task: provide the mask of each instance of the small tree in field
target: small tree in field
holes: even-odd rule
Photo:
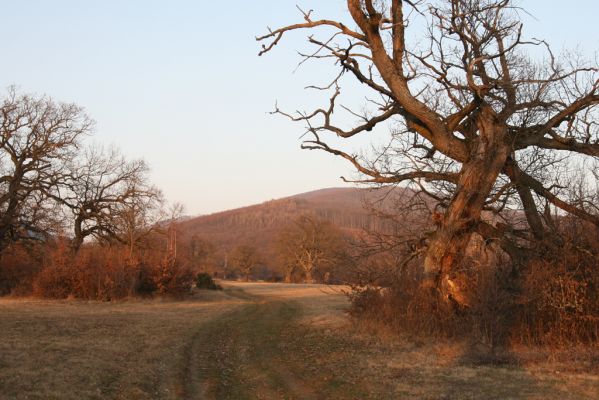
[[[137,195],[129,197],[127,200],[117,204],[117,207],[113,214],[113,218],[116,236],[116,240],[128,247],[130,260],[136,259],[135,250],[142,242],[159,228],[159,223],[164,216],[162,208],[164,200],[160,191],[152,186],[148,185],[146,181],[135,181],[128,187],[127,191],[137,193]]]
[[[339,258],[343,242],[341,234],[330,222],[309,216],[301,216],[281,232],[278,239],[278,247],[282,262],[287,266],[285,281],[290,283],[295,267],[303,272],[307,283],[314,283],[314,273],[324,268],[333,265]]]
[[[351,22],[315,18],[312,11],[302,12],[303,21],[271,31],[256,39],[264,43],[260,55],[268,52],[293,30],[310,30],[309,43],[315,46],[302,60],[333,61],[340,70],[327,84],[312,89],[330,91],[330,97],[324,106],[292,114],[276,109],[278,113],[305,124],[312,138],[303,143],[303,148],[322,150],[348,160],[364,178],[361,182],[384,185],[404,184],[426,195],[427,201],[435,201],[434,230],[424,234],[423,287],[444,302],[460,307],[468,303],[463,292],[468,282],[459,265],[473,235],[480,235],[486,243],[498,245],[513,261],[516,276],[530,258],[549,257],[562,241],[553,223],[556,215],[570,214],[599,227],[599,216],[592,190],[575,194],[567,188],[581,174],[594,185],[591,172],[596,170],[599,153],[599,130],[597,108],[599,101],[599,76],[597,67],[571,53],[560,59],[554,55],[544,41],[524,39],[520,10],[512,0],[473,0],[401,1],[346,0]],[[329,133],[345,139],[370,132],[383,136],[382,124],[388,127],[387,143],[369,157],[356,155],[328,145],[323,135]],[[366,105],[360,112],[341,105],[341,87],[354,83],[368,92]],[[545,58],[531,58],[531,46],[545,51]],[[348,128],[339,121],[342,114],[358,122]],[[318,38],[317,29],[325,35]]]
[[[245,276],[245,280],[248,281],[253,269],[261,263],[261,257],[257,250],[253,247],[249,245],[238,245],[233,251],[231,257],[231,261],[236,268]]]

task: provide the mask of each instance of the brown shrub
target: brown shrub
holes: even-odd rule
[[[564,247],[559,255],[551,261],[540,260],[530,263],[522,278],[521,294],[518,300],[521,310],[518,316],[516,334],[514,339],[527,344],[544,344],[561,345],[575,343],[599,342],[599,269],[599,256],[579,251],[579,249]]]
[[[75,256],[65,243],[59,243],[48,255],[41,270],[34,278],[32,284],[32,294],[39,297],[63,299],[69,297],[99,300],[110,300],[138,295],[147,296],[154,294],[181,296],[190,292],[193,280],[193,273],[175,260],[160,259],[158,254],[148,254],[142,261],[130,262],[126,250],[116,247],[105,248],[98,246],[83,247]]]
[[[156,292],[157,288],[151,266],[145,263],[140,263],[139,266],[135,292],[140,296],[145,297],[153,295]]]
[[[68,248],[65,242],[60,242],[56,248],[48,254],[46,261],[45,259],[41,270],[34,279],[32,285],[32,292],[34,296],[52,298],[66,298],[74,292],[75,278],[71,264],[69,255]]]
[[[175,258],[176,250],[164,245],[165,237],[159,233],[153,233],[145,238],[133,248],[121,245],[116,242],[93,242],[85,243],[74,253],[70,239],[65,237],[50,237],[43,241],[24,241],[12,243],[0,253],[0,296],[8,294],[32,294],[39,297],[63,299],[69,297],[84,299],[109,300],[139,295],[146,296],[156,294],[181,296],[190,292],[194,277],[189,267],[191,255],[199,256],[197,245],[194,253],[185,255],[184,251],[179,253],[185,262]],[[209,249],[203,253],[210,253]]]
[[[33,278],[41,268],[41,264],[38,256],[39,248],[28,248],[19,244],[13,244],[3,251],[0,257],[0,296],[11,294],[25,295],[30,293]]]
[[[135,294],[136,282],[138,275],[138,266],[129,264],[121,251],[96,247],[82,249],[77,255],[73,255],[67,245],[60,242],[57,247],[50,253],[42,270],[38,273],[33,282],[33,294],[40,297],[55,298],[63,298],[72,297],[86,299],[108,300],[130,296]]]
[[[168,295],[179,297],[190,293],[194,278],[192,270],[186,266],[181,264],[175,259],[165,258],[160,263],[156,271],[154,281],[158,293]]]
[[[75,289],[75,296],[88,299],[108,300],[132,296],[136,295],[137,282],[139,275],[139,265],[135,263],[131,263],[122,249],[116,248],[108,248],[92,247],[79,252],[72,262],[75,269],[75,275],[77,278]]]

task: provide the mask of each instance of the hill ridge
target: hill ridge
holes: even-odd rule
[[[310,215],[330,221],[348,235],[355,235],[365,229],[372,228],[373,219],[363,206],[364,197],[367,193],[367,189],[355,188],[334,187],[314,190],[246,206],[191,218],[179,223],[179,230],[185,242],[194,236],[212,243],[221,259],[238,245],[244,244],[256,247],[267,261],[276,258],[275,244],[280,231],[301,215]]]

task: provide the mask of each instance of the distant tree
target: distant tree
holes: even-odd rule
[[[248,245],[238,245],[233,251],[231,255],[231,261],[236,268],[245,276],[245,280],[248,281],[253,269],[257,266],[262,262],[261,257],[256,248],[252,246]]]
[[[343,242],[342,235],[338,228],[327,221],[305,215],[298,218],[280,233],[277,244],[282,261],[286,267],[285,281],[290,283],[294,269],[298,268],[304,273],[306,283],[313,283],[315,272],[334,265],[340,258]]]
[[[197,269],[201,269],[205,270],[208,264],[215,263],[213,259],[215,255],[216,251],[215,246],[213,243],[206,239],[194,234],[189,240],[189,249],[188,253],[191,264],[193,268]]]
[[[524,39],[519,2],[508,0],[377,1],[369,0],[346,0],[352,24],[340,20],[316,19],[312,10],[301,13],[304,21],[272,30],[256,39],[263,42],[261,55],[272,50],[290,31],[309,30],[308,42],[315,47],[303,56],[302,63],[311,60],[324,61],[339,68],[328,83],[309,87],[331,92],[324,106],[291,114],[278,109],[274,111],[304,124],[311,137],[302,148],[321,150],[346,159],[364,177],[359,181],[379,185],[407,185],[422,192],[437,204],[430,212],[435,228],[424,236],[422,288],[444,303],[461,308],[468,305],[464,292],[470,281],[460,267],[473,234],[502,248],[512,259],[515,276],[533,258],[549,257],[559,251],[563,240],[553,227],[552,214],[569,214],[599,226],[599,213],[568,198],[567,188],[579,173],[590,178],[598,163],[580,161],[585,158],[596,161],[599,157],[599,132],[597,128],[599,97],[599,67],[572,52],[558,59],[543,40]],[[390,132],[383,145],[370,155],[361,156],[329,146],[323,137],[327,132],[344,139],[374,131],[381,137],[384,130]],[[342,86],[356,84],[366,92],[367,104],[360,111],[341,105]],[[545,58],[532,58],[531,45],[545,51]],[[357,122],[349,127],[341,121],[342,115]],[[326,36],[318,37],[313,31],[320,29]]]
[[[51,197],[58,195],[58,187],[64,181],[67,163],[75,157],[81,136],[88,134],[94,125],[81,108],[73,104],[57,103],[48,97],[18,94],[14,87],[10,89],[0,105],[0,252],[12,241],[23,239],[38,239],[46,235],[53,224],[48,223],[57,215],[56,204]]]
[[[168,223],[166,231],[167,241],[167,253],[169,257],[173,260],[177,259],[178,239],[178,224],[183,215],[185,211],[185,207],[183,203],[179,202],[175,202],[169,206],[167,211]]]

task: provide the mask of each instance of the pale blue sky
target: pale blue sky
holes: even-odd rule
[[[319,153],[300,150],[298,137],[303,131],[301,126],[267,114],[277,101],[291,110],[310,106],[311,95],[301,89],[308,83],[323,82],[321,66],[313,65],[294,72],[298,59],[295,50],[305,45],[302,33],[290,36],[270,54],[257,58],[259,46],[253,38],[269,27],[300,21],[295,5],[314,9],[319,17],[345,18],[343,0],[200,1],[34,0],[0,1],[0,35],[1,39],[0,88],[16,83],[25,92],[47,93],[57,100],[77,102],[97,121],[95,141],[119,146],[128,157],[142,157],[151,165],[153,182],[163,189],[169,200],[183,202],[190,214],[208,213],[329,186],[341,186],[340,175],[352,176],[352,169],[341,160]],[[596,17],[599,13],[599,2],[590,0],[557,1],[523,0],[520,4],[535,16],[536,20],[527,18],[525,34],[546,39],[557,49],[578,46],[591,57],[599,47]],[[365,137],[349,145],[358,147],[367,143]]]

